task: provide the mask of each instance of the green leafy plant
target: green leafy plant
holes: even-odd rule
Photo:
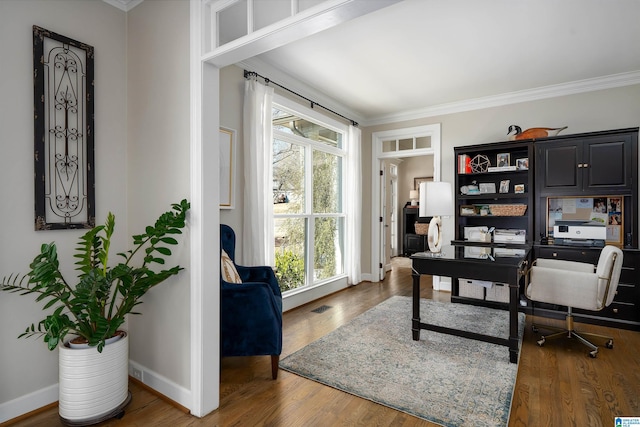
[[[304,285],[305,280],[304,275],[304,260],[295,254],[290,250],[284,250],[282,253],[278,252],[275,255],[276,269],[276,273],[280,286],[281,291],[283,291],[294,289]]]
[[[181,234],[190,205],[185,199],[160,216],[153,226],[146,226],[144,234],[133,235],[133,249],[119,255],[124,260],[109,268],[111,239],[115,228],[115,216],[110,212],[104,225],[97,226],[84,234],[79,240],[74,256],[77,260],[78,280],[74,288],[60,273],[56,243],[42,244],[40,251],[30,265],[30,272],[22,276],[14,274],[3,278],[0,290],[19,293],[23,295],[37,293],[36,302],[46,301],[43,310],[54,310],[37,324],[32,324],[19,337],[43,336],[49,350],[54,350],[67,334],[77,335],[101,352],[107,339],[115,335],[118,329],[124,323],[126,314],[141,314],[132,311],[147,291],[170,277],[179,273],[183,268],[177,266],[157,272],[151,270],[150,265],[155,264],[165,265],[165,257],[172,255],[168,246],[179,244],[173,235]],[[131,265],[141,258],[139,267]]]

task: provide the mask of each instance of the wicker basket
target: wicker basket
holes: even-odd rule
[[[420,223],[416,222],[414,225],[416,234],[421,235],[428,235],[429,223]]]
[[[522,216],[526,213],[527,205],[523,204],[489,204],[491,215],[496,216]]]

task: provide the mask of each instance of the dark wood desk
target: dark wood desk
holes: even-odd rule
[[[525,256],[493,257],[479,258],[465,257],[465,246],[444,246],[440,256],[433,256],[428,253],[418,253],[411,256],[413,271],[413,307],[412,330],[414,340],[419,340],[421,329],[429,330],[492,343],[507,346],[510,354],[510,362],[516,363],[518,359],[518,311],[519,289],[520,280],[525,274],[530,249],[525,250]],[[422,323],[420,319],[420,278],[422,274],[451,277],[452,281],[456,281],[461,277],[509,284],[509,338],[497,337],[430,324]]]

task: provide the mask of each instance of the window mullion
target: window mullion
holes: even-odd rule
[[[313,285],[314,281],[314,262],[315,256],[314,252],[315,244],[315,219],[313,209],[313,151],[308,144],[305,147],[305,194],[307,195],[305,199],[305,212],[307,215],[307,260],[307,281],[308,285]]]

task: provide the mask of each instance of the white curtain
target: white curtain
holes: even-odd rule
[[[244,110],[243,119],[244,143],[243,147],[244,159],[244,210],[242,240],[242,264],[247,265],[272,265],[274,248],[272,178],[271,148],[272,144],[272,110],[273,88],[265,86],[254,79],[247,79],[245,83]]]
[[[347,193],[345,210],[346,214],[346,264],[345,268],[349,284],[355,285],[361,282],[361,231],[362,227],[361,218],[362,214],[361,185],[362,176],[361,171],[361,133],[360,129],[354,126],[350,126],[347,139],[347,149],[346,188]]]

